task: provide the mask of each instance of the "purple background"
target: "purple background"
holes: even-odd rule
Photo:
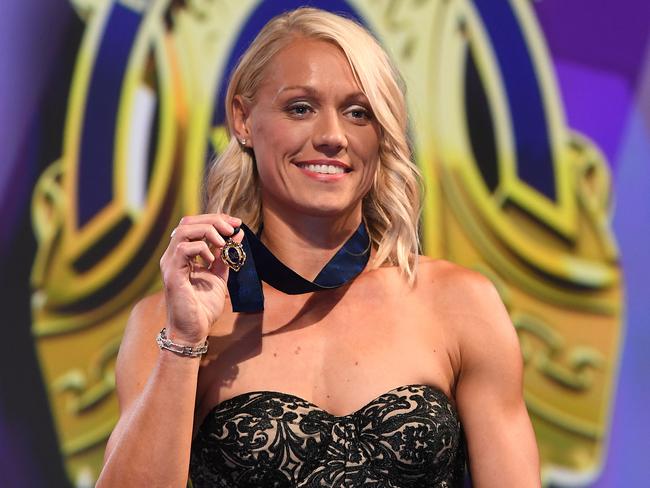
[[[644,407],[650,404],[650,361],[647,351],[650,345],[650,329],[644,321],[649,314],[650,280],[650,103],[650,1],[607,2],[603,0],[544,0],[532,3],[546,38],[556,72],[569,126],[593,139],[603,151],[610,164],[614,186],[613,224],[622,256],[626,293],[626,333],[606,464],[594,487],[644,486],[648,477],[647,450],[650,445],[650,427]],[[82,25],[66,0],[49,0],[41,2],[0,2],[0,145],[3,154],[0,163],[0,286],[3,315],[2,332],[6,344],[12,344],[0,354],[0,484],[7,486],[65,486],[65,480],[29,331],[29,303],[16,302],[15,296],[29,297],[28,276],[34,250],[29,221],[30,194],[38,174],[60,154],[60,130],[65,112],[65,102]],[[25,263],[10,258],[23,254]]]

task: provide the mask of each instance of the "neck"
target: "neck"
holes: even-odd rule
[[[361,222],[361,205],[356,209],[343,215],[331,216],[308,216],[302,215],[298,217],[294,214],[287,218],[275,209],[264,207],[262,213],[264,225],[261,240],[272,253],[283,263],[303,277],[309,280],[313,280],[332,257],[356,230]]]

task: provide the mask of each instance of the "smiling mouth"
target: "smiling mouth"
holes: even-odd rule
[[[321,174],[342,174],[352,172],[351,168],[348,168],[339,164],[317,163],[306,162],[302,163],[295,163],[296,166],[300,168],[314,173]]]

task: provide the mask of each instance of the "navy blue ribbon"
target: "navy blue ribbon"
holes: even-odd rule
[[[365,226],[362,222],[355,232],[324,267],[319,273],[313,282],[306,279],[296,273],[275,257],[271,252],[246,225],[241,225],[245,235],[242,244],[247,257],[245,262],[238,272],[230,271],[228,281],[228,286],[233,312],[261,312],[264,308],[264,298],[262,288],[262,281],[287,294],[300,294],[340,287],[361,273],[366,266],[370,255],[370,240]]]

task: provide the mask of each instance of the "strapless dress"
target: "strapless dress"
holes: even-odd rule
[[[349,415],[337,416],[295,395],[269,391],[260,391],[245,393],[219,403],[207,414],[192,443],[190,467],[190,485],[194,488],[249,488],[320,487],[353,488],[362,487],[385,488],[463,487],[466,453],[463,433],[457,413],[445,394],[434,387],[416,384],[398,387],[380,396]]]

